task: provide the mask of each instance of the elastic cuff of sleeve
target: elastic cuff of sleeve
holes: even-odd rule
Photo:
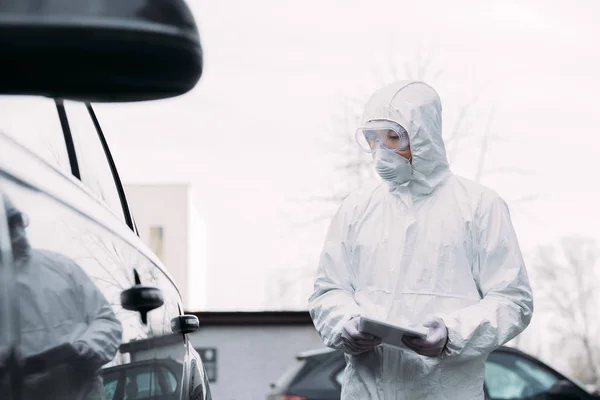
[[[333,337],[334,338],[328,346],[335,349],[342,349],[343,346],[342,333],[345,325],[354,318],[362,316],[359,314],[352,314],[338,322],[336,326],[335,333]]]
[[[460,353],[460,349],[457,345],[459,338],[456,332],[452,327],[453,319],[448,317],[442,317],[442,321],[443,321],[447,331],[447,340],[441,355],[440,358],[445,359],[450,358],[459,354]]]

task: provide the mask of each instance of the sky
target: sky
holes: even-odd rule
[[[406,66],[410,69],[429,58],[428,80],[440,94],[444,109],[445,132],[453,125],[461,106],[478,99],[469,115],[470,130],[451,166],[455,173],[473,177],[479,140],[493,109],[494,115],[490,128],[494,136],[486,161],[489,168],[517,168],[530,173],[485,175],[482,182],[498,191],[510,204],[515,226],[528,262],[533,263],[536,247],[570,234],[598,237],[600,194],[596,183],[600,162],[596,133],[600,124],[596,95],[600,92],[598,44],[600,29],[594,16],[600,14],[600,1],[494,1],[460,0],[449,3],[438,0],[400,1],[289,1],[195,0],[188,2],[199,24],[206,65],[200,82],[191,92],[177,98],[143,103],[97,105],[96,109],[124,183],[191,182],[199,211],[207,223],[208,307],[214,310],[305,309],[327,224],[311,222],[316,216],[332,210],[331,205],[308,200],[316,196],[326,196],[338,176],[333,172],[339,159],[334,146],[340,135],[333,124],[346,98],[364,102],[374,90],[396,77],[408,77]],[[527,203],[514,200],[533,194],[539,197]],[[287,287],[280,284],[285,279],[293,281]]]

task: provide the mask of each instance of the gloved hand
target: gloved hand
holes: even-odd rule
[[[33,355],[26,357],[23,369],[24,375],[44,372],[62,364],[70,364],[71,358],[77,354],[71,343],[65,342]]]
[[[447,343],[448,337],[448,331],[446,326],[442,319],[437,317],[433,317],[423,322],[423,326],[429,328],[428,336],[425,339],[404,337],[403,343],[412,350],[421,355],[431,357],[436,357],[441,355]]]
[[[371,350],[380,344],[381,344],[381,339],[365,333],[361,333],[358,328],[359,320],[358,318],[353,318],[346,323],[342,331],[343,351],[352,355],[358,355]]]
[[[101,367],[102,361],[98,361],[98,356],[94,352],[92,348],[85,342],[81,340],[77,340],[72,343],[72,346],[75,352],[74,356],[70,360],[71,365],[75,366],[83,370],[93,370]]]

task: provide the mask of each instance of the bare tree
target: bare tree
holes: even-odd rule
[[[599,329],[597,311],[598,290],[600,287],[598,269],[600,265],[600,248],[594,239],[583,237],[566,237],[561,239],[557,245],[546,245],[539,248],[538,255],[534,270],[538,285],[537,292],[541,309],[551,313],[554,321],[551,325],[551,331],[555,333],[562,349],[566,351],[568,359],[574,356],[578,367],[571,370],[582,382],[597,385],[600,381],[600,370],[598,366],[598,357],[600,349]]]
[[[264,308],[272,310],[274,305],[279,309],[301,308],[305,307],[304,303],[310,294],[310,286],[313,280],[312,274],[307,273],[313,271],[306,268],[288,268],[286,269],[274,269],[270,271],[266,289],[265,304]]]

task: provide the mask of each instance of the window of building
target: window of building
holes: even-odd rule
[[[164,262],[164,230],[163,226],[151,226],[150,229],[149,242],[149,246],[152,251],[156,254],[159,259]]]

